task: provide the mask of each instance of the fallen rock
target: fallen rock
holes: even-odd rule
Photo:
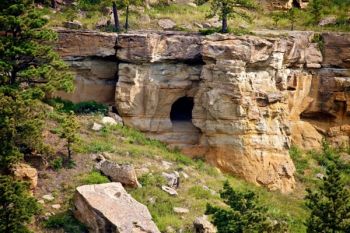
[[[169,19],[162,19],[158,21],[158,24],[162,29],[167,30],[173,29],[176,25],[176,23]]]
[[[55,204],[51,206],[53,209],[60,209],[61,207],[61,205],[59,204]]]
[[[138,181],[136,173],[134,168],[133,165],[129,164],[118,164],[118,163],[107,160],[103,160],[98,164],[97,169],[98,169],[105,175],[109,177],[113,182],[119,182],[126,186],[136,188],[141,186]]]
[[[53,201],[55,199],[52,194],[47,194],[43,196],[42,195],[42,199],[49,201]]]
[[[111,112],[110,113],[109,111],[108,116],[112,118],[119,124],[123,125],[123,120],[118,114]]]
[[[321,180],[323,180],[325,176],[325,175],[321,173],[317,173],[316,175],[316,179],[317,178]]]
[[[94,131],[99,131],[104,127],[102,125],[94,122],[92,128],[90,128]]]
[[[76,20],[72,21],[64,22],[64,26],[65,28],[74,29],[81,29],[83,27],[82,23]]]
[[[76,218],[87,226],[90,232],[99,233],[103,233],[107,232],[114,233],[160,233],[151,216],[146,206],[138,202],[128,194],[120,183],[106,183],[108,184],[90,185],[81,186],[76,189],[74,200],[75,209],[74,214]]]
[[[327,17],[321,20],[318,25],[320,26],[335,25],[337,22],[337,18],[334,16],[330,16],[328,17]]]
[[[179,173],[175,171],[176,172],[170,173],[162,172],[162,176],[168,181],[168,186],[172,188],[178,188],[180,183],[180,178]]]
[[[180,214],[184,214],[189,213],[189,209],[180,207],[174,207],[173,210],[175,213]]]
[[[204,216],[196,218],[193,223],[195,230],[196,233],[216,233],[217,231],[217,230],[213,224],[209,221],[206,215],[204,215]]]
[[[102,123],[105,125],[117,125],[117,123],[115,119],[111,117],[103,117],[102,119]]]
[[[161,187],[163,191],[167,192],[169,195],[173,196],[177,196],[178,194],[176,190],[170,187],[162,185],[164,186]]]
[[[12,172],[15,177],[21,180],[29,182],[30,186],[30,190],[32,190],[32,191],[37,187],[38,177],[38,173],[36,169],[27,164],[23,163],[18,163],[20,164],[16,164],[12,169]]]

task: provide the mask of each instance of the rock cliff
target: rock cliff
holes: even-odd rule
[[[83,57],[79,67],[90,67],[85,75],[79,70],[77,76],[97,80],[108,76],[111,83],[118,81],[111,89],[115,89],[115,104],[125,123],[169,144],[194,157],[201,157],[225,171],[234,173],[256,184],[265,186],[272,190],[291,191],[295,184],[293,174],[295,169],[287,151],[293,143],[305,149],[318,148],[323,137],[327,137],[336,144],[348,143],[350,130],[349,119],[349,94],[350,44],[349,35],[331,33],[317,34],[310,32],[299,33],[295,32],[271,36],[249,36],[215,35],[204,37],[194,34],[143,32],[116,35],[91,33],[92,40],[86,36],[87,32],[65,32],[65,37],[61,37],[60,45],[69,46],[59,50],[64,57],[68,57],[75,62],[75,57]],[[109,91],[92,92],[88,96],[97,100],[108,99],[113,95]],[[65,38],[76,38],[83,41],[70,45]],[[78,86],[79,95],[83,96],[87,93]],[[90,63],[90,59],[96,62],[96,58],[103,59],[101,63]],[[117,71],[116,79],[106,73],[113,73]],[[116,61],[112,60],[109,56],[116,53]],[[111,40],[116,39],[115,51]],[[89,44],[86,50],[80,45]],[[104,67],[99,72],[96,67]],[[102,42],[105,35],[108,39]]]

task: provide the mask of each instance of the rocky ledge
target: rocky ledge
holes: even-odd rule
[[[101,56],[100,51],[112,50],[116,55],[116,60],[107,60],[117,66],[115,78],[115,105],[125,124],[140,130],[175,147],[179,147],[188,155],[204,158],[224,170],[240,176],[256,184],[265,186],[272,190],[291,191],[295,186],[294,173],[295,169],[287,151],[293,143],[306,149],[319,147],[323,136],[335,143],[349,143],[350,128],[349,121],[349,100],[350,37],[346,34],[327,33],[317,34],[310,32],[294,32],[276,36],[251,36],[213,35],[204,37],[196,34],[146,32],[135,32],[127,34],[108,34],[110,39],[116,39],[115,51],[108,39],[101,45],[96,38],[88,46],[87,51],[97,50],[96,55],[89,54],[90,59]],[[69,45],[65,40],[77,37],[83,41],[85,36],[77,36],[80,32],[65,32],[60,44]],[[97,68],[92,63],[89,73],[78,73],[77,77],[99,79],[99,74],[91,75],[91,70]],[[99,100],[107,93],[96,89],[90,97]],[[80,51],[75,47],[88,43],[90,39],[84,42],[72,44],[71,51]],[[99,66],[103,72],[110,72],[111,68],[104,68],[103,61]],[[64,52],[63,57],[69,56],[71,61],[74,53]],[[85,95],[84,89],[79,90],[79,95]],[[74,52],[80,57],[86,52]]]

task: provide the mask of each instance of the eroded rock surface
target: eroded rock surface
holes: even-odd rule
[[[75,194],[74,202],[75,208],[74,213],[77,219],[84,223],[89,228],[89,232],[98,233],[103,233],[107,232],[112,233],[160,233],[157,227],[152,220],[152,218],[146,206],[143,205],[135,200],[128,194],[120,183],[106,183],[108,184],[88,185],[78,187]]]
[[[312,32],[287,32],[283,35],[267,36],[249,36],[215,35],[204,37],[200,35],[168,32],[161,33],[151,32],[135,32],[128,34],[119,34],[116,38],[117,77],[118,81],[115,85],[115,105],[125,124],[143,131],[149,136],[165,142],[189,155],[203,158],[225,171],[236,174],[253,183],[265,186],[273,190],[291,191],[295,184],[293,175],[295,170],[293,163],[288,154],[289,147],[293,144],[305,149],[318,148],[323,137],[327,137],[336,144],[348,144],[350,139],[349,120],[350,55],[348,34],[324,33],[319,35]],[[83,52],[90,60],[92,51],[98,56],[109,56],[112,52],[101,54],[100,49],[88,48],[90,54]],[[111,68],[99,72],[96,76],[103,77],[102,73],[110,72],[109,77],[115,71]],[[105,48],[112,47],[110,43],[98,44]],[[109,58],[107,65],[114,62]],[[92,64],[90,72],[96,67]],[[74,53],[64,52],[70,56]]]

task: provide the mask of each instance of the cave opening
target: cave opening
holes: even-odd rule
[[[171,121],[174,122],[179,122],[192,121],[192,112],[194,105],[194,101],[192,97],[182,97],[177,100],[176,100],[172,106],[170,116]]]
[[[297,0],[293,0],[292,4],[294,8],[299,8],[300,10],[301,7],[300,2]]]

